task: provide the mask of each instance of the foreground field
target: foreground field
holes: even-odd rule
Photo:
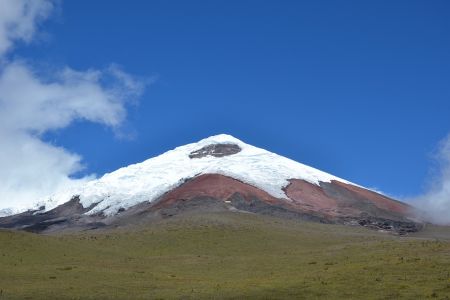
[[[429,227],[416,236],[400,237],[369,231],[363,228],[298,222],[238,213],[226,213],[175,218],[136,229],[123,229],[114,231],[53,236],[47,236],[16,232],[0,231],[0,299],[221,299],[339,299],[450,299],[450,228]]]

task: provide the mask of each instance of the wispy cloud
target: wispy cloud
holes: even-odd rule
[[[14,42],[21,40],[28,42],[32,40],[38,24],[50,15],[54,2],[47,0],[0,0],[0,59],[4,62],[0,64],[0,176],[0,210],[10,207],[15,211],[26,209],[33,203],[61,189],[76,185],[90,178],[73,179],[69,176],[83,168],[81,156],[66,149],[44,142],[41,137],[45,132],[66,127],[76,120],[82,120],[99,123],[117,129],[126,117],[127,104],[139,97],[143,91],[143,83],[113,64],[105,70],[94,70],[78,71],[66,67],[49,74],[34,68],[24,61],[12,61],[8,59],[14,47]]]
[[[47,0],[2,0],[0,3],[0,57],[4,56],[13,46],[16,41],[30,42],[34,35],[38,24],[49,16],[54,8],[54,2]]]
[[[424,212],[424,217],[429,221],[440,224],[450,224],[450,134],[440,142],[434,155],[434,159],[437,167],[433,175],[431,176],[428,190],[425,194],[414,199],[411,200],[418,208]]]

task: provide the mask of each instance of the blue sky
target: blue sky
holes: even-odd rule
[[[75,70],[102,69],[113,63],[147,85],[139,99],[127,104],[127,117],[115,131],[104,125],[80,121],[45,133],[45,140],[79,154],[86,168],[78,176],[93,173],[102,174],[132,163],[136,163],[180,145],[220,133],[228,133],[248,143],[261,147],[368,187],[375,187],[387,193],[401,197],[419,195],[425,191],[433,164],[432,155],[450,130],[450,2],[445,1],[121,1],[102,1],[63,1],[47,20],[41,23],[37,37],[30,43],[19,42],[9,59],[23,59],[46,70],[67,65]]]

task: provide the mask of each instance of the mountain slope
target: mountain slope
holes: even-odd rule
[[[356,224],[403,233],[409,231],[416,231],[420,226],[415,220],[409,206],[329,174],[259,148],[246,144],[230,135],[217,135],[167,152],[159,156],[105,175],[100,179],[91,181],[80,187],[70,189],[52,196],[38,204],[39,210],[29,211],[0,219],[0,227],[23,228],[34,231],[63,230],[70,228],[94,228],[105,226],[116,226],[175,215],[191,209],[224,210],[244,211],[293,218],[299,218],[330,223]]]
[[[205,299],[446,299],[450,292],[448,273],[450,269],[450,228],[429,226],[419,233],[414,233],[409,237],[394,237],[357,227],[324,224],[281,219],[263,215],[243,213],[197,213],[193,212],[152,223],[152,226],[115,230],[82,232],[64,235],[32,235],[24,232],[0,231],[0,279],[3,299]]]

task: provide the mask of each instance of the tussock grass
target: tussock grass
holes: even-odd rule
[[[109,231],[53,236],[47,236],[18,232],[0,231],[0,299],[249,299],[450,299],[450,242],[444,238],[450,236],[449,228],[429,228],[418,236],[400,237],[369,231],[363,228],[288,221],[248,214],[228,213],[179,217],[146,226]],[[430,238],[437,231],[440,238]]]

